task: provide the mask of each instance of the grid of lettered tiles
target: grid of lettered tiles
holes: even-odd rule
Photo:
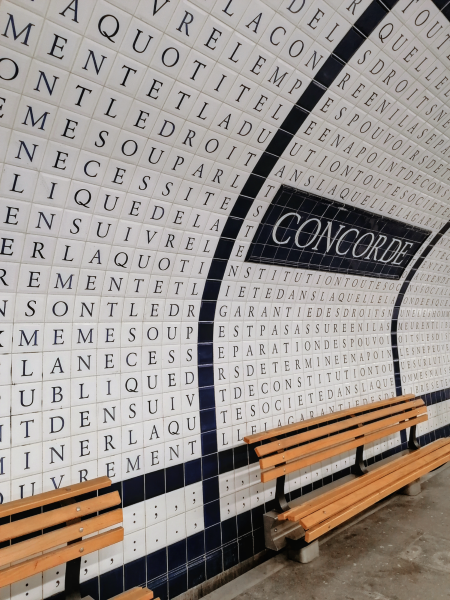
[[[449,167],[448,163],[450,10],[445,2],[305,0],[35,0],[0,0],[0,500],[4,502],[106,474],[123,497],[125,542],[83,558],[81,574],[84,592],[102,600],[144,582],[161,598],[174,597],[263,550],[262,514],[273,506],[274,485],[260,483],[253,450],[243,446],[243,437],[277,425],[408,392],[428,398],[430,419],[419,431],[424,443],[447,432],[449,417],[448,272]],[[63,566],[0,591],[0,600],[33,600],[59,593],[64,586]],[[346,473],[354,457],[345,454],[337,460],[305,469],[287,482],[292,498]],[[366,460],[374,461],[403,447],[400,435],[367,449]],[[277,225],[280,208],[300,215]],[[308,218],[316,220],[305,238],[299,229]]]

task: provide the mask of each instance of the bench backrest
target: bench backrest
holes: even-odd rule
[[[0,587],[8,585],[113,544],[123,540],[124,531],[121,526],[85,539],[81,538],[122,522],[123,516],[121,508],[82,520],[82,517],[117,506],[122,502],[117,491],[77,501],[77,497],[93,492],[111,485],[111,480],[105,476],[96,479],[27,498],[6,503],[0,506],[0,518],[16,515],[31,510],[58,503],[62,506],[7,523],[0,526],[0,542],[11,541],[37,532],[41,534],[0,549]],[[1,569],[5,565],[22,559],[28,559],[20,563]],[[47,533],[43,530],[61,526]],[[67,546],[51,550],[63,544]],[[34,556],[43,552],[40,556]]]
[[[255,451],[260,460],[261,482],[267,482],[305,467],[319,462],[414,426],[428,419],[425,403],[411,394],[336,412],[323,416],[273,429],[266,432],[245,437],[244,441],[249,444],[263,443],[255,447]]]

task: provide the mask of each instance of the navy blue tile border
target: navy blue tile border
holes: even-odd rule
[[[349,207],[341,202],[281,185],[264,214],[253,236],[245,258],[246,262],[267,265],[275,265],[312,270],[355,275],[394,280],[400,280],[412,260],[419,252],[432,232],[388,217],[375,215],[371,212],[353,206]],[[327,224],[332,219],[334,227],[350,232],[357,225],[358,236],[352,240],[344,242],[348,248],[357,248],[360,243],[364,251],[358,250],[358,258],[354,253],[343,255],[336,244],[327,242],[325,251],[325,241],[313,233],[304,231],[299,235],[299,222],[304,223],[311,219],[321,222],[323,218]],[[391,257],[382,262],[368,256],[367,251],[371,248],[361,240],[372,234],[377,245],[377,235],[383,237],[382,243],[388,248],[392,240],[401,240],[407,250],[401,250],[402,258],[399,264],[394,264]],[[200,335],[204,322],[199,327],[199,342],[203,341]],[[311,242],[318,240],[312,248]],[[275,241],[275,231],[279,242]],[[391,255],[396,256],[397,251]]]

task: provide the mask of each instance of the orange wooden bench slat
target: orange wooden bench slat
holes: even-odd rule
[[[406,402],[415,398],[415,394],[408,394],[396,397],[370,404],[352,408],[322,416],[302,421],[301,424],[295,423],[272,429],[271,430],[244,437],[246,443],[251,444],[273,438],[290,432],[339,419],[346,416],[351,416],[386,406]]]
[[[123,521],[123,513],[122,509],[117,509],[82,521],[62,528],[4,548],[0,549],[0,566],[20,560],[63,544],[118,524]]]
[[[345,429],[377,419],[423,406],[425,406],[423,399],[418,399],[413,401],[384,408],[368,413],[363,413],[362,415],[327,425],[284,438],[259,446],[255,447],[255,451],[258,457],[262,457],[285,448],[309,441]]]
[[[416,460],[414,462],[399,466],[397,470],[376,479],[357,491],[353,491],[352,493],[326,505],[326,507],[316,511],[301,519],[300,523],[304,529],[310,529],[324,521],[348,508],[367,497],[405,477],[423,467],[433,462],[450,453],[450,442],[435,451],[420,457],[420,450],[415,453]]]
[[[111,598],[110,600],[152,600],[154,596],[153,592],[147,588],[135,587]]]
[[[141,600],[145,595],[143,588],[137,587],[130,589],[115,597],[116,599],[125,600]]]
[[[121,503],[120,494],[116,491],[79,502],[74,503],[63,507],[0,526],[0,542],[12,539],[78,518],[99,511],[115,506]]]
[[[313,528],[306,531],[305,536],[305,541],[309,543],[357,514],[368,508],[380,500],[411,483],[423,475],[437,468],[450,460],[450,453],[417,470],[405,477],[367,497],[326,521]]]
[[[336,447],[318,452],[303,459],[295,460],[291,462],[287,463],[283,466],[275,467],[261,473],[261,481],[264,483],[302,468],[332,457],[336,455]],[[428,420],[428,414],[423,415],[384,429],[382,438],[397,432],[419,424]],[[339,445],[339,453],[345,452],[379,439],[379,434],[376,433],[360,437],[362,438]]]
[[[304,517],[334,501],[339,499],[377,479],[396,470],[400,464],[408,464],[412,463],[416,460],[415,453],[410,453],[398,457],[386,464],[379,467],[360,477],[355,478],[304,503],[294,507],[277,516],[279,520],[285,520],[298,521]],[[425,455],[440,448],[446,444],[448,440],[440,439],[419,450],[424,455]]]
[[[111,485],[111,480],[105,476],[77,484],[61,488],[22,499],[13,501],[0,505],[0,518],[5,517],[35,508],[58,502],[70,498],[78,496],[107,487]]]
[[[122,541],[124,536],[124,529],[119,527],[98,535],[50,552],[9,567],[0,571],[0,580],[2,587],[16,582],[69,561]]]
[[[153,592],[147,588],[140,588],[141,590],[141,592],[139,596],[138,595],[138,600],[152,600],[154,596]]]
[[[261,470],[292,460],[301,456],[306,457],[320,450],[328,448],[336,447],[335,455],[340,453],[338,445],[348,440],[358,438],[369,433],[375,432],[379,432],[379,438],[385,437],[384,431],[391,425],[396,423],[400,423],[418,416],[424,413],[424,407],[419,407],[406,413],[402,413],[378,420],[372,423],[340,433],[300,446],[278,453],[260,459]]]

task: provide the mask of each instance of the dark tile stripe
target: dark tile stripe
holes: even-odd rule
[[[401,306],[405,295],[414,276],[434,247],[450,228],[450,220],[441,229],[431,240],[419,258],[417,258],[410,270],[403,283],[394,306],[391,324],[391,340],[396,391],[396,395],[402,395],[402,390],[400,366],[397,335],[398,322]]]

